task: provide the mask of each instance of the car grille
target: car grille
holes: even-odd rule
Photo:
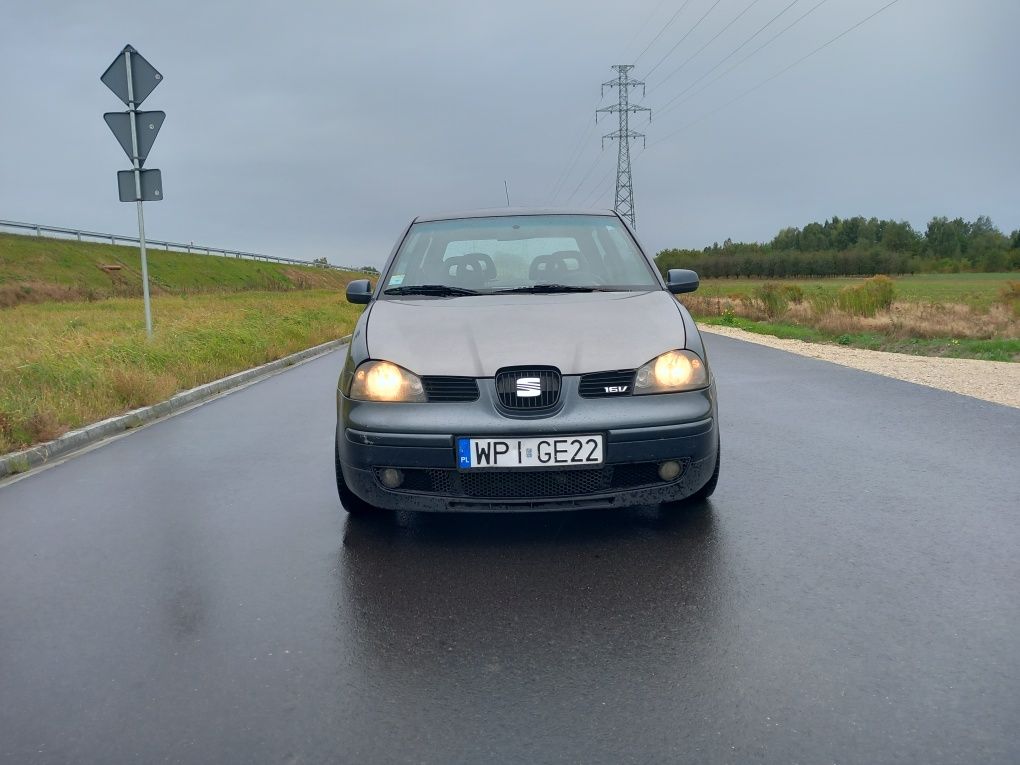
[[[461,471],[454,469],[403,469],[404,483],[394,491],[483,499],[516,499],[574,497],[649,486],[661,486],[667,484],[658,477],[658,462],[611,465],[594,469],[481,471]],[[682,460],[682,470],[676,481],[686,472],[688,461]],[[377,479],[383,468],[376,468]]]
[[[421,379],[429,402],[465,402],[478,400],[479,391],[476,378],[445,376],[426,376]]]
[[[630,395],[632,392],[635,369],[598,372],[581,375],[579,389],[580,396],[586,398],[609,397],[625,395]],[[616,389],[607,391],[607,388]]]
[[[555,405],[559,399],[561,380],[559,371],[552,367],[517,367],[499,370],[496,375],[495,384],[498,399],[505,408],[520,411],[532,411],[546,409]],[[536,393],[536,395],[519,395],[525,392]]]

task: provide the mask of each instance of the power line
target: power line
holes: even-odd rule
[[[689,30],[684,36],[680,38],[668,52],[646,73],[646,77],[651,75],[700,25],[707,17],[719,4],[722,0],[716,0],[709,8]]]
[[[591,175],[604,155],[601,152],[595,156],[595,160],[589,167],[587,171],[575,188],[567,198],[564,203],[565,206],[569,204],[585,182]]]
[[[717,69],[754,39],[795,5],[800,0],[792,0],[789,4],[756,31],[711,68],[704,73],[665,105],[660,111],[665,110],[682,95],[687,92]]]
[[[718,65],[678,94],[661,108],[660,115],[680,104],[684,103],[713,85],[780,37],[828,1],[829,0],[821,0],[768,40],[745,56],[733,65],[686,98],[680,100],[683,95],[689,91],[705,76],[719,66]],[[737,49],[741,48],[791,7],[797,0],[789,5]]]
[[[692,0],[686,0],[682,5],[660,29],[659,31],[634,60],[635,64],[640,60],[673,22],[687,6]]]
[[[709,40],[686,59],[676,68],[656,84],[653,89],[658,87],[667,81],[680,71],[695,58],[699,55],[734,24],[738,21],[761,0],[752,0],[744,9]]]
[[[610,192],[610,187],[603,187],[600,192],[592,201],[589,206],[592,207],[597,207],[602,198],[607,196]]]
[[[589,138],[594,131],[595,126],[595,122],[586,120],[587,127],[582,134],[582,137],[571,152],[570,158],[564,170],[560,175],[550,191],[549,199],[552,203],[562,190],[564,184],[578,161]]]
[[[556,198],[562,191],[563,187],[580,158],[584,147],[593,132],[595,123],[588,123],[588,128],[582,132],[582,137],[573,150],[565,168],[554,184],[549,194],[550,203],[554,202]],[[659,0],[653,11],[649,14],[635,32],[627,46],[628,49],[637,40],[641,33],[661,7],[665,4],[666,0]],[[681,7],[659,31],[638,57],[644,54],[679,14],[691,0],[687,0]],[[600,104],[596,104],[596,110]]]
[[[654,142],[647,148],[651,148],[673,137],[719,112],[736,102],[756,91],[773,80],[779,77],[852,32],[900,1],[901,0],[891,0],[882,7],[829,40],[796,60],[781,70],[713,110],[690,122]]]
[[[679,16],[689,4],[691,0],[686,0],[679,9],[672,14],[672,15],[653,37],[652,39],[635,59],[635,63],[648,51],[667,29]],[[609,178],[612,172],[611,169],[592,187],[581,206],[587,206],[594,199],[598,199],[605,195],[606,190],[600,191],[605,183]],[[639,35],[641,30],[645,28],[649,22],[655,15],[665,2],[665,0],[661,0],[645,20],[631,39],[627,46],[628,48]],[[581,181],[567,199],[567,204],[573,198],[584,184],[584,183],[598,165],[598,156],[583,177]],[[725,27],[714,37],[709,42],[713,41],[721,34],[740,18],[755,4],[761,0],[754,0],[751,4]],[[590,129],[589,132],[578,146],[570,165],[571,169],[580,156],[583,145],[590,133]],[[708,14],[706,13],[695,25],[681,40],[681,42],[701,23]],[[557,186],[561,185],[565,178],[569,176],[569,169],[557,182]],[[555,197],[560,191],[555,189],[550,199],[555,199]],[[794,3],[799,0],[793,0]],[[708,10],[711,12],[712,8]]]
[[[589,209],[599,209],[599,203],[601,199],[601,196],[606,196],[608,193],[608,189],[603,189],[603,193],[600,197],[593,201],[591,205],[589,205]]]
[[[636,42],[641,33],[663,5],[665,4],[666,0],[659,0],[652,11],[645,18],[645,19],[625,46],[625,50],[630,49],[632,45]]]
[[[609,193],[612,188],[605,183],[611,178],[613,170],[609,169],[605,174],[592,188],[581,205],[583,207],[587,207],[591,206],[593,202]]]
[[[564,189],[565,185],[582,154],[585,145],[594,129],[594,124],[590,122],[588,128],[583,133],[582,137],[573,150],[564,171],[559,175],[549,194],[551,204]],[[689,4],[692,0],[685,0],[679,9],[668,19],[636,58],[635,63],[647,52]],[[660,0],[652,12],[648,15],[633,36],[627,46],[629,48],[667,0]],[[568,198],[568,202],[580,188],[580,184]],[[590,175],[591,168],[586,175]]]

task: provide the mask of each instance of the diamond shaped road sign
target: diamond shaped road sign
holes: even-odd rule
[[[101,77],[101,81],[109,87],[128,107],[132,106],[129,98],[127,72],[127,60],[129,53],[132,76],[132,84],[134,107],[140,105],[144,100],[162,80],[162,75],[129,44],[111,64]]]
[[[131,118],[135,118],[139,166],[143,164],[165,119],[165,111],[147,111],[131,112],[105,112],[104,118],[116,138],[126,153],[129,159],[133,159],[132,153]]]

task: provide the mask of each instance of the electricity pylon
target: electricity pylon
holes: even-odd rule
[[[617,71],[617,78],[603,83],[602,88],[603,95],[606,88],[618,88],[618,103],[613,105],[596,110],[596,123],[599,113],[618,113],[619,129],[602,137],[602,147],[607,139],[618,141],[618,160],[614,209],[622,216],[629,218],[632,225],[636,227],[634,198],[630,154],[630,139],[641,138],[644,143],[645,135],[629,129],[629,114],[646,111],[651,119],[651,108],[629,103],[629,89],[640,86],[644,95],[644,82],[632,79],[629,74],[634,65],[615,65],[611,68]]]

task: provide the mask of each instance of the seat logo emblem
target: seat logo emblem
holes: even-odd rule
[[[540,379],[536,377],[523,377],[516,380],[516,395],[520,398],[527,398],[540,396],[542,392]]]

